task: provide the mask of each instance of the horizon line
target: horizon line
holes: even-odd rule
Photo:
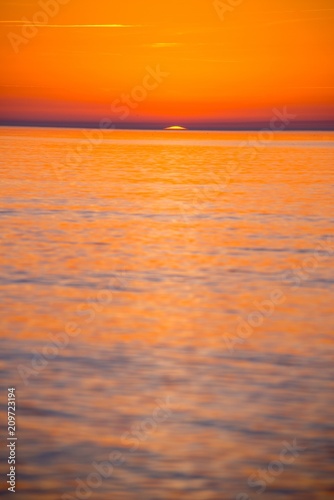
[[[110,123],[109,127],[101,127],[99,121],[75,121],[71,122],[67,121],[31,120],[0,120],[0,127],[41,128],[87,129],[116,130],[163,130],[171,126],[171,123],[166,121],[152,122],[148,122]],[[259,131],[271,130],[266,121],[260,120],[255,121],[225,122],[218,123],[214,122],[197,122],[199,121],[190,122],[181,120],[182,126],[186,128],[186,131]],[[289,124],[282,130],[276,130],[277,132],[292,131],[334,131],[334,119],[332,120],[302,120]]]

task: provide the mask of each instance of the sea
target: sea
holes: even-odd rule
[[[255,500],[331,500],[334,495],[334,338],[333,334],[334,244],[334,132],[232,132],[68,129],[62,128],[1,127],[0,261],[1,327],[0,339],[2,495],[10,493],[7,473],[13,476],[18,500]],[[15,438],[8,433],[7,407],[8,388],[15,394]],[[8,443],[15,441],[15,474],[10,471]]]

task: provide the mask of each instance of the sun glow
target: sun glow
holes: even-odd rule
[[[184,127],[180,126],[169,126],[171,127],[167,127],[163,130],[188,130]]]

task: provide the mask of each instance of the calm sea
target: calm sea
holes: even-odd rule
[[[17,388],[17,498],[31,500],[115,499],[124,500],[247,500],[257,498],[307,500],[329,500],[334,496],[333,267],[334,133],[277,133],[263,137],[254,132],[231,133],[221,132],[91,131],[57,129],[1,128],[1,312],[0,365],[1,376],[2,478],[8,473],[6,441],[7,386]]]

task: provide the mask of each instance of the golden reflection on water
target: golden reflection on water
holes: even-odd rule
[[[106,131],[91,147],[80,130],[2,128],[0,136],[1,158],[1,263],[2,325],[0,367],[5,386],[16,384],[19,399],[20,459],[20,494],[26,499],[59,499],[64,492],[75,498],[76,478],[84,479],[92,470],[92,462],[106,460],[111,450],[120,450],[128,458],[93,494],[93,499],[232,499],[243,493],[254,499],[259,488],[248,486],[248,477],[278,458],[284,442],[296,440],[307,450],[265,487],[267,498],[328,499],[333,492],[333,428],[330,412],[333,401],[332,363],[333,219],[333,133],[279,133],[271,143],[242,146],[247,140],[257,141],[256,133]],[[122,435],[153,415],[157,398],[170,397],[170,415],[142,440],[136,453]],[[252,322],[275,292],[281,299],[241,338],[239,326]],[[41,353],[46,353],[56,338],[66,343],[44,367]],[[24,383],[21,367],[36,370]]]

